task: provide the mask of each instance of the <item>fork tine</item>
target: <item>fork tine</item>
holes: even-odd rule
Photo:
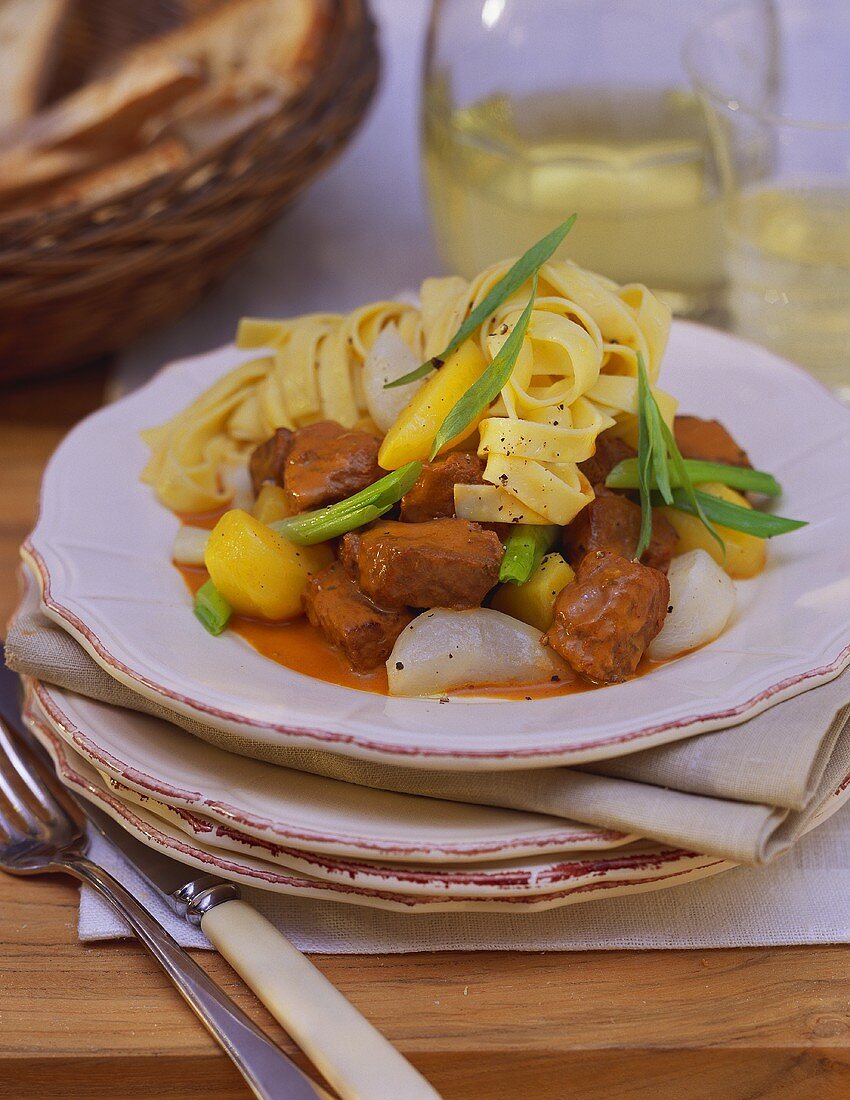
[[[44,839],[57,824],[69,825],[73,823],[71,816],[53,793],[42,769],[37,767],[34,759],[29,759],[28,747],[19,740],[5,723],[0,719],[0,816],[5,817],[6,832],[15,832],[33,839]]]
[[[37,834],[42,824],[33,812],[30,806],[21,796],[16,784],[11,783],[7,774],[0,767],[0,816],[8,828],[32,836]]]
[[[39,832],[42,822],[33,805],[31,798],[27,797],[28,790],[26,785],[21,782],[19,770],[15,765],[15,756],[8,751],[11,746],[5,731],[0,724],[0,815],[4,820],[8,830],[22,831],[28,835],[35,835]]]
[[[17,779],[17,787],[23,787],[26,800],[32,813],[47,825],[64,812],[48,783],[42,776],[42,771],[37,769],[29,746],[16,736],[0,720],[0,753],[5,756],[13,772],[11,777],[6,769],[6,779],[13,783]]]

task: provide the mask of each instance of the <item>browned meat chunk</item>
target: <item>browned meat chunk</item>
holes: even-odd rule
[[[620,439],[606,434],[602,434],[596,438],[596,452],[592,457],[579,464],[579,469],[584,475],[592,486],[603,485],[607,477],[617,464],[628,458],[635,457],[636,453],[627,443]]]
[[[562,538],[565,555],[575,569],[587,554],[599,550],[609,550],[629,559],[633,558],[638,544],[641,522],[641,508],[625,496],[604,490],[589,503],[563,531]],[[667,519],[656,511],[653,516],[652,535],[650,543],[641,560],[644,564],[667,573],[679,536]]]
[[[434,462],[424,464],[421,475],[401,501],[401,520],[417,523],[433,519],[455,516],[454,493],[454,484],[481,484],[485,462],[474,453],[456,452]]]
[[[334,421],[322,421],[296,431],[285,463],[284,486],[290,508],[296,512],[317,508],[337,502],[367,487],[384,474],[378,465],[377,458],[380,442],[375,436],[363,431],[346,429]]]
[[[669,601],[669,584],[665,574],[605,550],[587,555],[581,563],[575,580],[563,588],[556,600],[554,622],[547,636],[548,642],[581,676],[593,683],[606,684],[622,682],[634,673],[644,652],[663,625]]]
[[[306,613],[310,623],[317,627],[331,643],[342,650],[355,670],[361,672],[370,671],[386,661],[398,636],[414,617],[407,611],[389,611],[378,607],[358,589],[338,561],[309,579],[304,599]]]
[[[343,536],[339,543],[338,553],[341,564],[353,581],[357,582],[359,573],[358,559],[362,535],[362,531],[351,531]]]
[[[265,482],[271,482],[283,486],[285,464],[292,445],[293,433],[285,428],[278,428],[273,436],[254,450],[249,458],[249,470],[254,493],[256,497]]]
[[[705,420],[692,416],[676,416],[674,422],[674,435],[683,457],[750,468],[751,464],[746,452],[739,445],[721,423],[716,420]]]
[[[487,592],[497,583],[503,548],[497,534],[471,522],[459,519],[443,518],[415,524],[392,521],[379,522],[356,537],[344,536],[341,558],[354,574],[361,589],[380,606],[391,608],[405,607],[466,609],[479,606]]]

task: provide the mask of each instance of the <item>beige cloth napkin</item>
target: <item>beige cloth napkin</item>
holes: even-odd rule
[[[354,784],[439,798],[539,812],[632,833],[743,863],[765,863],[795,842],[838,776],[850,773],[850,673],[730,729],[575,769],[557,768],[504,772],[439,772],[364,761],[318,750],[271,746],[223,731],[176,713],[122,685],[107,674],[69,634],[42,614],[36,596],[31,592],[19,610],[6,639],[6,658],[11,669],[105,702],[157,715],[224,749]]]

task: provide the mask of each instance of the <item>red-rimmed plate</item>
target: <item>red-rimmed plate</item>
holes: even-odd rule
[[[602,859],[596,867],[578,862],[553,867],[551,878],[521,885],[493,880],[488,890],[470,870],[458,873],[454,882],[434,876],[430,883],[407,878],[403,873],[384,877],[362,864],[334,864],[330,857],[312,867],[321,874],[312,874],[263,858],[263,853],[225,849],[175,819],[155,802],[146,805],[138,796],[109,782],[32,711],[25,718],[28,727],[50,754],[63,782],[78,794],[98,805],[138,839],[188,864],[241,883],[286,894],[408,912],[467,911],[536,911],[592,899],[671,887],[732,868],[735,864],[721,858],[652,846],[628,859],[612,861],[607,871]]]
[[[492,886],[489,892],[479,884],[474,892],[464,892],[462,876],[449,886],[434,881],[434,893],[429,893],[420,882],[410,893],[410,884],[399,878],[379,888],[357,867],[337,876],[327,867],[324,879],[276,864],[250,853],[223,849],[177,826],[171,820],[140,804],[135,796],[129,800],[31,711],[26,720],[28,727],[49,752],[63,781],[77,794],[97,804],[139,840],[193,866],[244,884],[280,893],[410,913],[452,911],[533,912],[594,900],[675,887],[731,869],[736,864],[719,858],[670,849],[639,851],[621,867],[615,859],[608,869],[566,864],[552,871],[556,878],[542,889]],[[850,776],[846,777],[824,800],[808,826],[815,829],[850,797]]]
[[[623,847],[637,838],[623,833],[541,814],[455,802],[370,788],[290,769],[225,752],[158,718],[110,706],[57,687],[27,680],[26,711],[48,725],[95,769],[139,796],[171,806],[188,825],[190,813],[199,824],[191,830],[208,835],[247,837],[282,851],[307,849],[316,854],[359,859],[452,865],[579,851],[584,855]]]
[[[236,635],[206,636],[191,615],[189,596],[169,557],[177,522],[138,480],[147,453],[138,432],[169,417],[246,356],[231,348],[174,364],[137,393],[98,412],[76,428],[56,451],[44,478],[39,523],[23,550],[40,584],[45,612],[68,630],[111,675],[133,689],[227,733],[233,747],[296,745],[419,767],[495,770],[578,763],[635,751],[739,722],[782,700],[835,677],[850,661],[850,500],[843,473],[850,468],[850,412],[805,373],[764,350],[708,328],[676,322],[661,379],[687,412],[721,419],[745,446],[756,464],[777,474],[785,488],[782,512],[809,521],[809,527],[771,543],[768,568],[756,580],[739,584],[739,613],[716,642],[626,684],[577,695],[523,702],[387,698],[314,680],[267,660]]]

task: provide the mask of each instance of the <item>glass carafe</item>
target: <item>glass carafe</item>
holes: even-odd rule
[[[704,116],[680,62],[682,41],[695,18],[714,6],[713,0],[434,0],[426,50],[422,112],[424,169],[434,232],[445,267],[468,277],[494,261],[520,252],[575,211],[579,218],[560,253],[619,282],[645,281],[683,315],[704,315],[720,303],[723,286],[723,242],[718,189]]]

